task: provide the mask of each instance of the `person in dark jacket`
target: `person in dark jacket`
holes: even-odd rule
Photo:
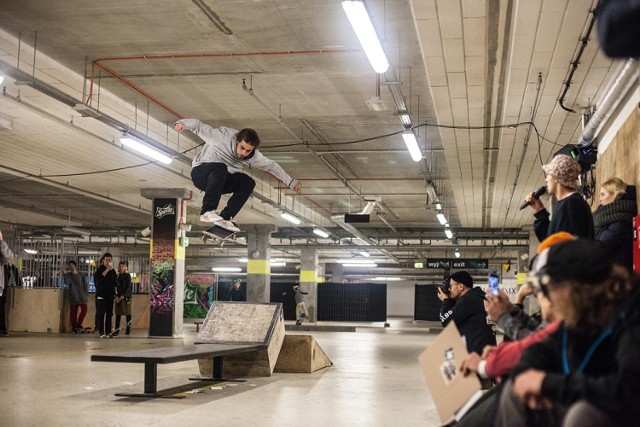
[[[96,289],[96,305],[97,329],[101,336],[111,336],[113,310],[117,281],[117,276],[113,266],[112,257],[111,253],[105,253],[100,260],[100,265],[94,274],[94,281]]]
[[[7,244],[3,239],[3,235],[0,230],[0,336],[9,336],[7,329],[5,318],[6,287],[7,276],[6,278],[4,267],[14,256],[13,252],[10,249]]]
[[[467,271],[459,271],[451,274],[448,293],[444,292],[442,288],[438,287],[438,297],[442,302],[440,313],[440,320],[443,327],[453,320],[461,335],[465,338],[468,351],[482,354],[484,347],[488,345],[496,346],[494,326],[487,316],[484,305],[485,292],[479,287],[473,287],[473,279]]]
[[[596,240],[578,239],[554,245],[539,255],[529,276],[532,283],[549,297],[553,308],[564,319],[560,327],[545,340],[527,348],[512,373],[513,379],[507,383],[501,396],[496,422],[497,426],[530,425],[595,426],[614,425],[630,425],[640,418],[640,407],[637,403],[640,382],[640,280],[609,258],[606,250]]]
[[[628,186],[620,179],[614,177],[604,182],[600,190],[599,206],[593,213],[596,239],[602,243],[612,255],[615,261],[629,270],[633,270],[633,218],[637,213],[635,186]]]
[[[70,260],[68,263],[68,269],[61,268],[61,274],[64,282],[68,287],[68,293],[70,309],[70,324],[73,333],[77,334],[84,331],[83,322],[87,312],[88,294],[88,284],[85,277],[78,271],[76,261]],[[78,316],[78,309],[81,310]]]
[[[228,301],[246,301],[246,297],[245,292],[241,287],[242,283],[241,279],[238,278],[233,280],[233,286],[228,294]]]
[[[120,329],[121,316],[125,316],[126,320],[125,331],[125,335],[129,335],[131,330],[132,318],[131,306],[132,290],[131,276],[128,270],[127,264],[123,261],[121,261],[118,266],[117,282],[115,300],[115,330],[112,335],[118,337]]]
[[[595,238],[593,219],[589,205],[576,191],[579,187],[578,178],[582,169],[577,161],[566,155],[560,154],[554,156],[550,163],[542,167],[547,176],[545,177],[547,192],[556,197],[557,203],[551,216],[539,199],[530,194],[524,199],[535,211],[534,231],[540,243],[550,235],[562,231],[570,233],[577,237]]]

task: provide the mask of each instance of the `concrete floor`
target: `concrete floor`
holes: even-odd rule
[[[417,358],[436,336],[427,329],[434,324],[391,321],[391,327],[383,328],[381,324],[357,328],[357,332],[302,332],[313,335],[335,365],[310,374],[276,374],[268,378],[253,378],[243,383],[210,384],[188,381],[189,377],[198,374],[197,361],[190,361],[158,366],[158,390],[188,391],[185,399],[148,399],[115,397],[116,392],[141,392],[143,388],[143,364],[90,362],[91,353],[174,346],[194,343],[195,328],[186,324],[183,339],[147,339],[145,331],[134,331],[132,336],[101,340],[96,334],[73,335],[12,333],[10,337],[0,339],[0,426],[180,426],[184,425],[255,426],[438,426],[439,420]]]

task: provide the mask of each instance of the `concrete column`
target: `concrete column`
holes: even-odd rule
[[[332,278],[331,282],[334,283],[343,283],[344,281],[344,268],[342,264],[336,263],[332,265]]]
[[[152,200],[152,229],[150,249],[150,305],[149,336],[164,337],[181,337],[183,326],[184,300],[185,250],[182,239],[182,233],[178,226],[181,215],[186,215],[182,199],[190,198],[191,191],[184,189],[148,188],[141,190],[141,195]]]
[[[247,265],[247,302],[270,302],[270,237],[272,232],[276,230],[275,226],[271,224],[261,224],[259,225],[247,225],[245,228],[247,232],[247,256],[248,260]]]
[[[306,320],[313,323],[317,322],[317,292],[318,274],[319,270],[317,250],[310,248],[303,248],[301,252],[301,265],[299,279],[299,283],[302,292],[306,292],[305,299],[305,304],[308,311],[308,316]]]

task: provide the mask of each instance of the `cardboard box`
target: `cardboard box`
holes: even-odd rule
[[[466,346],[453,320],[435,339],[432,343],[418,358],[442,424],[446,424],[455,419],[459,420],[462,416],[482,394],[480,381],[476,375],[463,376],[460,367],[462,363],[468,355]]]

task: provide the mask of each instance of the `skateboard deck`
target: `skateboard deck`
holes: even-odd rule
[[[216,225],[203,231],[203,240],[205,243],[209,240],[218,241],[221,245],[228,240],[234,239],[237,232],[230,231]]]

